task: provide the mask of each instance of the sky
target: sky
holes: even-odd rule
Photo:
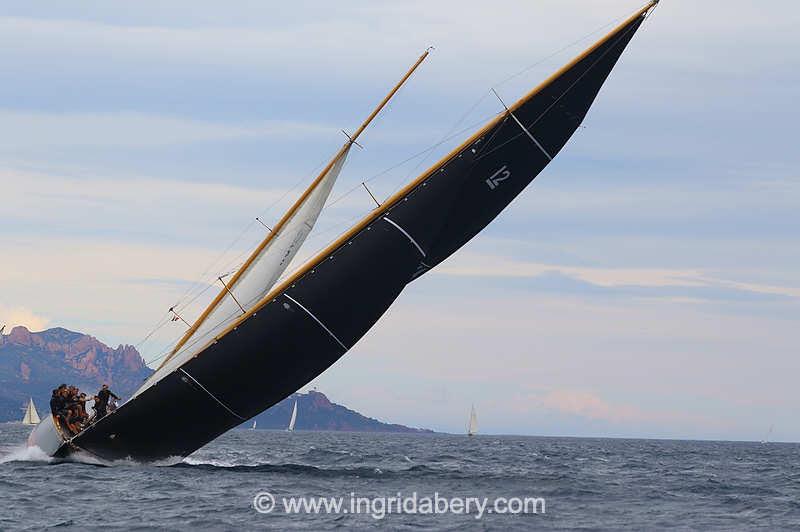
[[[490,227],[434,271],[413,283],[374,328],[341,360],[312,383],[336,402],[388,421],[454,432],[464,431],[471,403],[475,404],[482,432],[541,435],[760,440],[774,424],[773,440],[800,441],[798,329],[800,318],[800,153],[796,146],[800,109],[800,5],[790,2],[664,0],[633,40],[583,124],[562,153]],[[352,131],[427,46],[436,49],[361,139],[365,149],[354,151],[301,258],[309,256],[373,207],[362,181],[381,199],[420,173],[501,109],[492,87],[508,102],[522,95],[641,6],[630,0],[507,0],[469,5],[453,1],[152,2],[0,3],[0,198],[0,323],[40,329],[59,326],[92,334],[108,344],[134,344],[152,361],[183,331],[172,322],[141,342],[175,302],[189,320],[198,315],[216,287],[190,300],[218,275],[231,270],[265,233],[253,217],[274,222],[343,142],[342,129]]]

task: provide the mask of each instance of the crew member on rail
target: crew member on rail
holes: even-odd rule
[[[107,415],[107,411],[109,400],[112,397],[117,400],[121,399],[113,393],[109,388],[107,384],[103,384],[101,389],[96,395],[93,408],[96,411],[95,420],[98,420]]]
[[[58,417],[63,416],[63,412],[65,407],[65,402],[64,398],[62,394],[62,390],[66,388],[65,383],[56,388],[52,390],[52,396],[51,394],[50,404],[51,414]]]

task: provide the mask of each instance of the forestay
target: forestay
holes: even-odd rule
[[[223,278],[218,279],[225,285],[221,291],[179,341],[157,370],[134,395],[135,397],[211,345],[228,327],[231,322],[244,315],[266,296],[290,264],[313,228],[343,167],[352,146],[367,127],[429,54],[429,48],[419,58],[348,140],[306,190],[285,214],[226,285]]]
[[[264,242],[224,288],[204,313],[181,340],[168,359],[136,394],[158,381],[161,376],[174,370],[203,349],[232,321],[261,300],[272,288],[291,263],[316,223],[348,156],[352,143],[348,142],[339,152],[327,171],[316,180]]]

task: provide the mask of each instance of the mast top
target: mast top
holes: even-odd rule
[[[350,136],[348,136],[350,144],[356,144],[357,139],[366,128],[397,92],[413,73],[417,68],[428,56],[433,49],[430,45],[412,66],[401,79],[385,97],[355,132]]]
[[[428,47],[401,79],[383,99],[352,135],[345,134],[348,140],[295,202],[272,228],[267,227],[269,232],[244,263],[233,275],[228,283],[218,294],[193,324],[187,323],[172,307],[168,310],[187,325],[188,329],[158,367],[156,373],[169,362],[195,333],[217,307],[226,295],[233,295],[233,291],[240,279],[247,271],[268,245],[283,228],[303,204],[316,187],[320,184],[339,160],[347,154],[352,145],[360,146],[356,140],[379,113],[388,103],[430,53],[432,47]],[[246,309],[239,304],[240,309],[246,314]]]
[[[382,203],[380,208],[373,210],[366,216],[291,274],[275,285],[262,300],[249,309],[247,313],[231,323],[217,337],[224,336],[263,307],[276,294],[284,290],[313,267],[314,263],[330,253],[367,226],[432,174],[434,170],[456,155],[496,125],[503,117],[499,115],[485,125],[425,172],[403,187]],[[562,75],[622,31],[626,27],[645,15],[658,4],[660,0],[651,0],[600,39],[507,108],[507,113],[512,113],[551,84]],[[427,56],[430,50],[426,50],[411,70],[412,72]],[[409,71],[403,79],[411,75]]]

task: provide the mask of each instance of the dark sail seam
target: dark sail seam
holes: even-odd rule
[[[247,418],[241,416],[235,412],[213,394],[207,389],[203,385],[187,372],[182,368],[178,369],[183,373],[195,383],[212,398],[220,405],[224,408],[230,413],[236,417],[242,420],[246,420]]]
[[[330,329],[309,310],[299,302],[288,294],[284,293],[283,295],[287,298],[293,302],[303,310],[325,330],[346,352],[348,349]]]

